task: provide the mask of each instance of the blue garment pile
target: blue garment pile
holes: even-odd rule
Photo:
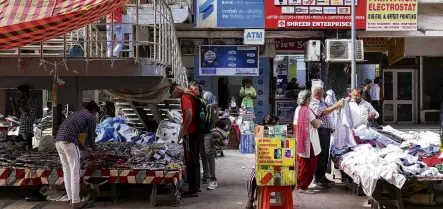
[[[440,152],[440,148],[438,146],[432,145],[428,147],[424,148],[423,148],[419,145],[416,144],[409,148],[408,154],[418,157],[420,161],[423,158],[430,157],[435,155],[439,153],[437,152]]]
[[[142,132],[137,135],[135,129],[127,125],[125,119],[119,116],[114,118],[109,118],[105,120],[96,127],[97,136],[95,142],[124,142],[145,143],[151,143],[155,141],[155,133],[147,132]]]

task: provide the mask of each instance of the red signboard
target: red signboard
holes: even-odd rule
[[[307,29],[347,29],[351,28],[351,8],[352,0],[265,0],[265,28],[270,28]],[[366,25],[366,0],[356,0],[356,27],[359,29],[365,29]]]

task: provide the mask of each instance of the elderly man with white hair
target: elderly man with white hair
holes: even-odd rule
[[[310,105],[311,109],[313,110],[315,115],[320,121],[320,127],[318,131],[320,141],[321,149],[322,150],[318,158],[317,168],[315,174],[315,178],[314,182],[316,185],[324,187],[325,186],[334,185],[335,182],[328,180],[325,175],[326,173],[328,163],[331,134],[334,131],[334,127],[330,115],[336,110],[344,106],[344,102],[342,99],[332,106],[329,106],[324,100],[324,89],[320,86],[314,86],[312,89],[312,99]]]

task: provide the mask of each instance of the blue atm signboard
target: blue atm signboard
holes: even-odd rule
[[[259,76],[259,54],[257,46],[200,46],[200,64],[199,75],[202,76]]]
[[[195,10],[194,15],[195,28],[264,28],[264,0],[194,0],[194,6]]]

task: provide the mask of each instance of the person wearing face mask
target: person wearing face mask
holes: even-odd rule
[[[368,125],[369,120],[373,119],[377,119],[379,116],[379,114],[369,102],[362,99],[363,95],[363,90],[359,88],[355,88],[352,92],[352,98],[350,102],[349,102],[351,113],[351,117],[354,125],[354,129],[359,127],[361,125]]]
[[[100,110],[99,106],[94,101],[90,101],[86,106],[85,109],[75,112],[67,117],[60,126],[55,139],[56,143],[56,148],[59,154],[63,169],[65,187],[70,204],[74,208],[83,208],[87,205],[85,202],[81,202],[80,195],[80,149],[82,150],[91,151],[94,145],[96,134],[96,115]],[[83,144],[79,143],[79,136],[87,130],[86,134],[91,148],[87,148]]]

